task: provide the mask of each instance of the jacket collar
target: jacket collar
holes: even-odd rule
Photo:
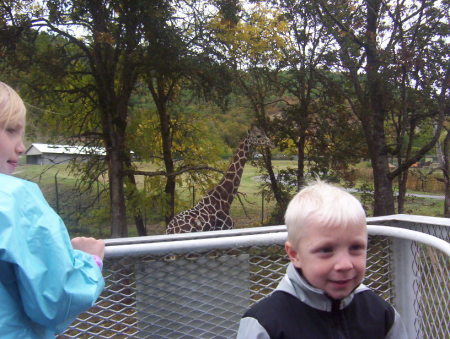
[[[275,290],[283,291],[296,297],[309,306],[319,310],[331,312],[333,304],[336,305],[336,301],[327,296],[323,290],[314,287],[307,283],[295,267],[290,262],[287,268],[287,273],[283,278]],[[338,301],[340,310],[348,306],[353,299],[354,295],[368,289],[365,285],[361,284],[347,297]]]

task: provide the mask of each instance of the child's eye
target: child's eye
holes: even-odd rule
[[[365,250],[365,246],[360,244],[354,244],[356,245],[352,245],[350,248],[351,251],[356,251]]]
[[[318,248],[318,253],[327,254],[327,253],[331,253],[333,250],[333,248],[331,247],[324,247],[319,249]]]
[[[16,126],[6,127],[5,130],[8,134],[15,135],[22,134],[23,132],[23,128],[20,125]]]

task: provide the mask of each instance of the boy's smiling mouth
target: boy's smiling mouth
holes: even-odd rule
[[[351,278],[347,279],[339,280],[328,280],[333,284],[334,284],[338,286],[344,286],[352,282],[354,280]]]

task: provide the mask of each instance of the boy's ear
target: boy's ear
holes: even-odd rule
[[[300,262],[298,257],[297,252],[289,241],[286,241],[285,244],[285,250],[290,260],[296,268],[301,268]]]

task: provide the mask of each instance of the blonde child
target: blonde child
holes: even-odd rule
[[[367,232],[365,212],[357,199],[342,189],[322,182],[317,182],[300,191],[290,202],[285,214],[288,236],[284,247],[291,262],[288,266],[286,275],[272,294],[256,304],[247,311],[241,320],[237,339],[295,339],[360,338],[375,339],[379,338],[400,339],[406,338],[406,332],[398,314],[393,307],[361,283],[364,277],[366,266]]]
[[[18,165],[20,155],[25,151],[23,140],[25,126],[26,110],[23,102],[17,93],[7,84],[0,82],[0,298],[1,302],[0,313],[0,338],[7,339],[54,338],[56,333],[60,333],[82,312],[92,306],[103,289],[104,283],[101,271],[102,260],[104,255],[104,241],[92,238],[75,238],[71,241],[62,220],[47,203],[36,184],[11,176]]]

